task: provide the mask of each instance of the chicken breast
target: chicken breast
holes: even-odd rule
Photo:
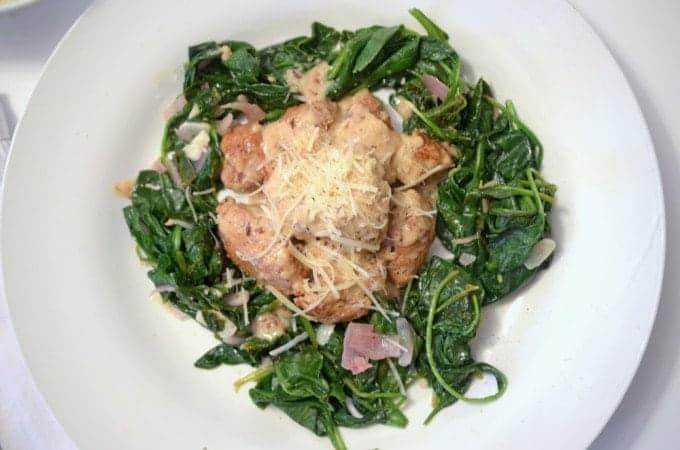
[[[289,152],[291,148],[312,146],[321,132],[328,130],[335,119],[337,110],[337,104],[325,101],[302,104],[289,108],[280,119],[267,125],[262,135],[264,155],[268,161],[275,159],[279,152]]]
[[[285,295],[294,295],[301,293],[301,283],[311,272],[290,254],[286,245],[272,245],[275,235],[272,223],[257,205],[246,205],[238,204],[230,199],[216,207],[219,218],[218,229],[229,258],[250,276],[256,279],[264,286],[271,285]]]
[[[362,316],[367,312],[372,303],[364,290],[371,292],[385,292],[386,271],[379,264],[374,253],[366,251],[352,251],[326,239],[307,242],[302,248],[303,256],[313,273],[313,279],[320,279],[320,284],[310,280],[310,284],[317,290],[295,298],[294,302],[310,316],[316,320],[327,323],[332,323],[352,320]],[[324,280],[329,280],[332,273],[334,280],[334,286],[338,287],[337,298],[332,293]]]
[[[346,113],[353,107],[360,106],[372,115],[384,123],[387,127],[392,128],[389,114],[387,112],[378,98],[371,94],[368,89],[363,89],[352,96],[341,99],[338,103],[341,113]]]
[[[329,294],[322,297],[315,294],[307,294],[294,298],[295,303],[303,310],[308,310],[307,315],[323,323],[347,322],[361,317],[367,313],[371,305],[371,301],[359,287],[355,286],[342,291],[341,290],[339,299],[335,299]]]
[[[384,109],[381,102],[365,89],[352,96],[345,98],[338,103],[340,111],[340,119],[332,131],[337,142],[350,142],[356,145],[360,144],[380,162],[384,169],[384,180],[391,184],[397,180],[392,160],[401,143],[401,136],[392,130],[388,113]]]
[[[435,235],[434,228],[434,219],[425,214],[430,206],[430,202],[414,189],[396,192],[393,197],[393,204],[387,237],[382,247],[378,253],[378,260],[385,265],[389,279],[398,287],[405,286],[417,272],[424,262]]]
[[[242,192],[249,192],[256,189],[262,182],[265,176],[263,169],[265,157],[262,147],[262,127],[257,123],[236,126],[231,132],[224,135],[221,141],[220,146],[225,159],[221,177],[222,181],[225,187]]]
[[[437,166],[448,167],[452,166],[452,159],[447,150],[443,145],[431,139],[423,132],[417,130],[411,135],[402,135],[402,144],[395,153],[393,160],[393,164],[397,179],[405,185],[411,185],[422,179],[426,174]]]
[[[219,230],[229,258],[262,285],[269,285],[288,297],[312,319],[327,323],[351,321],[364,315],[371,309],[374,293],[393,295],[415,275],[424,261],[434,238],[434,219],[428,215],[436,198],[436,173],[441,175],[453,164],[450,149],[417,130],[413,135],[402,135],[392,129],[389,115],[380,101],[365,89],[336,103],[325,98],[325,73],[329,67],[322,65],[304,74],[289,70],[286,76],[291,89],[300,93],[305,103],[289,108],[280,119],[265,125],[242,125],[223,138],[221,145],[226,160],[222,178],[227,188],[243,192],[258,191],[247,196],[248,205],[230,199],[218,206]],[[253,330],[268,330],[278,323],[273,314],[259,319]]]

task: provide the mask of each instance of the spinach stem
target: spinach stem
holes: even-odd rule
[[[446,285],[454,279],[458,275],[459,271],[453,270],[446,276],[438,286],[431,300],[428,315],[426,327],[426,356],[432,372],[436,379],[445,390],[456,399],[472,403],[485,403],[494,400],[503,394],[507,385],[505,378],[497,369],[494,375],[497,379],[498,391],[494,394],[489,396],[478,398],[474,398],[466,397],[448,384],[439,371],[434,360],[432,348],[432,344],[433,324],[439,298]],[[476,314],[478,322],[478,306],[477,304]]]
[[[543,197],[539,192],[533,177],[532,169],[527,169],[526,173],[531,187],[531,191],[534,195],[537,204],[539,217],[544,218],[545,214],[543,204],[541,200]],[[553,202],[548,202],[551,203]]]
[[[439,27],[420,10],[416,8],[410,8],[409,12],[421,25],[426,31],[430,37],[440,40],[445,42],[448,41],[448,34]]]
[[[539,198],[551,204],[555,204],[555,198],[546,194],[538,192],[538,189],[534,194],[533,188],[537,186],[533,180],[528,184],[532,189],[527,189],[505,185],[501,186],[494,186],[490,188],[485,189],[484,187],[480,189],[481,194],[491,197],[497,197],[491,194],[494,192],[500,192],[507,193],[513,195],[518,195],[531,196],[538,195]]]
[[[464,290],[454,295],[447,299],[447,300],[437,307],[435,314],[437,314],[441,312],[456,301],[464,298],[472,292],[479,290],[479,287],[475,285],[468,285]]]
[[[473,171],[473,187],[477,188],[481,180],[481,173],[484,156],[484,141],[480,140],[476,148],[476,152],[475,163]]]
[[[310,341],[312,345],[315,350],[318,348],[319,344],[313,327],[311,323],[307,318],[303,316],[299,316],[302,323],[304,329],[307,333]]]
[[[237,392],[241,386],[249,382],[259,382],[259,381],[272,373],[274,369],[273,364],[269,364],[261,367],[257,369],[234,381],[234,387]]]
[[[433,121],[425,114],[419,110],[416,106],[409,102],[409,105],[411,109],[427,126],[431,128],[438,138],[443,139],[453,139],[456,137],[456,133],[448,132],[442,128]]]
[[[335,450],[348,450],[341,436],[338,429],[334,424],[333,420],[329,420],[325,425],[326,425],[328,436]]]
[[[480,320],[480,314],[479,301],[477,295],[473,295],[472,298],[473,309],[474,315],[473,319],[468,326],[463,332],[464,335],[468,335],[473,333],[475,329],[479,324]]]
[[[412,287],[413,279],[412,277],[409,281],[405,290],[401,307],[401,316],[405,316],[406,309],[408,297]]]
[[[534,216],[536,213],[536,209],[532,206],[532,210],[525,210],[505,208],[495,207],[490,208],[488,214],[497,216],[516,217],[525,217]]]
[[[353,394],[360,398],[372,399],[383,398],[393,399],[394,398],[400,398],[404,397],[401,393],[395,392],[366,392],[360,391],[350,378],[346,377],[343,381],[347,387],[351,390]]]
[[[518,116],[512,100],[507,100],[505,105],[501,104],[492,97],[485,94],[484,99],[507,116],[514,129],[518,129],[525,133],[527,137],[535,148],[534,159],[537,167],[540,168],[543,156],[543,147],[541,142],[529,127],[524,124]]]

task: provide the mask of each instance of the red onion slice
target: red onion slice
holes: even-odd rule
[[[459,261],[462,266],[465,267],[475,262],[477,258],[476,256],[468,253],[462,253],[459,258]]]
[[[153,161],[150,167],[151,169],[160,173],[165,173],[167,170],[165,166],[164,166],[161,161],[159,157],[157,159]]]
[[[152,296],[157,293],[170,292],[174,292],[175,288],[171,285],[160,285],[151,291],[149,295]]]
[[[232,113],[228,113],[227,115],[216,123],[216,130],[220,136],[227,134],[230,130],[234,118]]]
[[[413,356],[413,351],[414,347],[413,336],[408,321],[403,318],[398,318],[396,321],[396,326],[399,337],[399,342],[406,350],[401,352],[398,360],[398,364],[403,367],[407,366],[411,363]]]
[[[422,78],[423,82],[430,93],[434,99],[438,99],[442,101],[447,97],[449,90],[448,86],[441,81],[437,78],[429,74],[425,74]]]
[[[245,95],[240,94],[237,98],[235,102],[230,102],[225,105],[226,108],[233,109],[242,112],[250,122],[258,122],[266,117],[266,113],[256,104],[250,103]]]
[[[201,170],[205,164],[208,158],[209,152],[207,151],[203,151],[205,152],[202,152],[198,160],[194,161],[192,161],[194,168],[197,173],[201,171]]]
[[[316,331],[316,335],[318,343],[322,346],[328,343],[333,332],[336,324],[321,324]]]
[[[350,398],[349,396],[345,398],[345,405],[349,413],[354,417],[358,419],[362,419],[364,416],[358,410],[354,404],[351,397]]]
[[[182,110],[187,103],[187,101],[183,94],[182,96],[177,97],[174,101],[167,106],[161,110],[161,115],[166,121],[173,117],[176,114]]]
[[[176,187],[181,188],[183,187],[183,183],[181,177],[177,168],[172,160],[168,159],[166,163],[166,167],[169,175]]]
[[[556,243],[553,239],[545,238],[536,243],[524,263],[524,265],[527,269],[532,270],[540,266],[554,251],[556,247]]]
[[[249,292],[244,289],[242,289],[228,296],[227,301],[227,305],[236,307],[238,306],[242,306],[248,302],[250,297]]]
[[[175,133],[181,140],[188,143],[192,141],[201,131],[209,132],[210,128],[210,124],[203,122],[196,122],[186,121],[181,124],[177,129]]]

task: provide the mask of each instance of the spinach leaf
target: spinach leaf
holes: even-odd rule
[[[290,395],[297,397],[308,397],[323,398],[327,396],[329,391],[328,384],[320,375],[323,362],[323,358],[320,353],[310,350],[294,353],[287,354],[275,361],[274,366],[277,378],[280,383],[283,390]]]
[[[222,364],[233,365],[247,363],[253,365],[258,361],[249,353],[241,350],[233,346],[225,344],[221,344],[214,347],[198,359],[194,364],[196,368],[211,369],[217,367]]]
[[[448,34],[415,7],[409,11],[427,32],[424,36],[401,25],[369,27],[343,32],[315,21],[308,36],[300,36],[260,49],[241,41],[204,42],[189,48],[182,92],[188,103],[166,122],[159,155],[167,171],[144,170],[138,174],[130,203],[122,212],[142,261],[150,266],[148,275],[164,301],[192,317],[219,339],[226,329],[244,342],[238,347],[221,342],[195,361],[195,367],[207,369],[242,363],[261,366],[235,383],[256,382],[249,395],[258,407],[276,406],[299,424],[330,441],[336,449],[345,449],[338,427],[364,427],[379,423],[403,428],[409,422],[402,411],[406,388],[418,377],[425,377],[434,391],[433,411],[425,422],[456,401],[481,402],[499,397],[508,385],[504,375],[494,367],[474,359],[470,345],[481,319],[481,308],[517,290],[550,262],[530,271],[523,264],[534,245],[551,231],[547,218],[557,188],[539,175],[544,148],[532,130],[521,120],[513,103],[496,101],[489,85],[482,79],[469,86],[462,77],[460,57],[448,42]],[[260,315],[274,311],[282,303],[242,273],[226,256],[216,225],[217,192],[223,188],[220,176],[224,162],[215,122],[239,112],[227,106],[242,94],[265,110],[264,122],[276,120],[290,107],[302,101],[289,89],[286,74],[289,70],[305,72],[323,60],[329,64],[327,96],[334,101],[363,89],[392,88],[391,103],[406,102],[413,114],[402,122],[404,133],[419,131],[446,143],[457,164],[438,186],[436,234],[452,255],[451,259],[432,257],[404,293],[403,304],[376,293],[375,297],[389,317],[405,315],[414,331],[414,352],[411,364],[403,368],[391,360],[372,361],[372,368],[354,376],[341,366],[345,325],[338,323],[326,344],[317,341],[313,324],[300,316],[291,321],[292,327],[273,340],[252,336],[251,323]],[[189,121],[207,131],[210,138],[200,163],[189,158],[180,128]],[[496,378],[498,393],[484,398],[470,398],[465,395],[474,378],[484,373]],[[395,322],[375,312],[359,320],[371,323],[379,334],[396,334]],[[272,349],[288,342],[303,330],[311,337],[275,358],[272,364],[263,364]],[[445,98],[434,98],[423,82],[425,76],[435,77],[449,88]],[[247,304],[234,307],[229,297],[241,289],[248,292]]]

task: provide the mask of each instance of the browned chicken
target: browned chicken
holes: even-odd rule
[[[394,194],[387,239],[378,253],[378,259],[385,264],[389,279],[399,287],[405,286],[421,267],[428,253],[431,244],[434,238],[434,219],[426,215],[429,204],[415,189],[409,189]]]
[[[258,123],[237,126],[230,132],[224,135],[221,141],[220,147],[225,157],[224,166],[221,175],[222,181],[226,187],[237,191],[246,192],[256,189],[262,182],[264,178],[263,166],[266,158],[262,149],[262,128]]]
[[[328,295],[321,299],[316,294],[307,294],[295,298],[294,301],[302,310],[309,310],[307,314],[313,317],[317,320],[323,323],[331,323],[351,321],[365,315],[368,311],[371,305],[371,301],[359,287],[355,286],[342,291],[341,290],[339,299],[335,299]]]
[[[218,206],[219,230],[229,258],[262,285],[269,285],[289,297],[311,318],[326,323],[350,321],[365,315],[372,306],[371,293],[388,291],[407,284],[425,260],[434,237],[434,220],[430,215],[437,184],[431,174],[452,166],[452,160],[447,148],[419,131],[410,136],[397,133],[392,129],[389,115],[378,99],[365,89],[334,104],[323,97],[326,65],[304,74],[291,74],[291,82],[308,102],[288,109],[281,119],[266,125],[240,125],[222,139],[221,147],[226,159],[222,179],[227,188],[241,192],[252,192],[261,187],[261,191],[251,197],[261,204],[240,204],[230,199]],[[285,325],[276,314],[254,319],[253,330],[267,335]],[[418,185],[415,189],[393,191],[400,185]],[[390,184],[393,190],[390,202]]]
[[[378,98],[371,94],[368,89],[363,89],[350,97],[346,97],[340,100],[338,104],[340,111],[344,113],[354,106],[359,105],[371,114],[380,120],[391,129],[391,123],[389,115]]]
[[[285,295],[292,295],[301,293],[301,284],[303,279],[309,275],[309,270],[291,255],[286,246],[276,245],[269,249],[274,237],[274,229],[270,221],[258,206],[239,204],[230,199],[218,205],[217,212],[219,219],[218,228],[229,258],[245,272],[263,285],[271,285]]]
[[[393,159],[393,162],[398,180],[405,185],[410,185],[422,179],[423,176],[437,166],[448,167],[452,166],[452,160],[446,148],[441,144],[433,140],[421,131],[417,130],[410,136],[404,135],[402,139],[403,143],[396,152]]]

